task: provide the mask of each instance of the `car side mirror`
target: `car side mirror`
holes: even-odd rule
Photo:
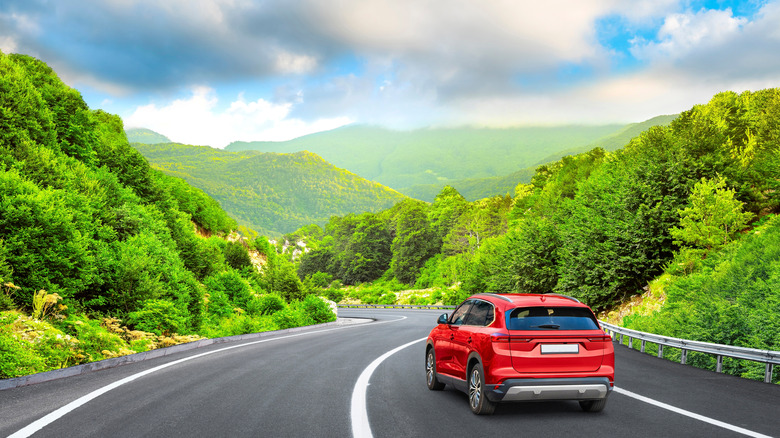
[[[448,324],[448,315],[446,312],[438,317],[437,323],[440,324]]]

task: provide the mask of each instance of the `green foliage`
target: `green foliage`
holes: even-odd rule
[[[742,239],[729,244],[720,251],[712,253],[702,261],[700,269],[692,274],[676,278],[667,288],[667,298],[665,306],[658,312],[648,316],[636,316],[624,320],[624,325],[630,328],[671,336],[722,344],[770,350],[780,350],[780,342],[776,335],[780,329],[780,270],[780,217],[774,216],[771,220]],[[726,361],[723,368],[726,372],[750,378],[763,379],[763,364],[753,364],[741,361]],[[689,360],[694,365],[714,369],[714,358],[702,356]]]
[[[72,315],[65,319],[62,324],[65,332],[79,339],[79,348],[87,358],[87,361],[93,361],[100,360],[110,357],[105,352],[117,352],[125,347],[125,343],[119,335],[107,331],[101,326],[100,321],[94,319],[90,319],[83,315]]]
[[[276,330],[279,329],[271,316],[260,316],[260,317],[234,313],[228,317],[220,319],[217,323],[206,328],[203,333],[206,337],[222,337]]]
[[[497,242],[496,260],[492,264],[493,270],[491,278],[492,289],[496,292],[527,293],[549,293],[553,291],[558,282],[558,249],[562,246],[560,237],[554,222],[548,218],[528,216],[518,227],[511,230]]]
[[[413,284],[426,261],[438,252],[438,240],[435,232],[428,221],[426,207],[422,203],[411,201],[401,203],[394,218],[395,226],[395,236],[391,244],[392,256],[391,267],[396,278],[402,283]]]
[[[735,192],[726,188],[726,181],[722,178],[711,180],[703,179],[695,185],[689,199],[689,206],[679,211],[680,217],[680,227],[673,227],[670,231],[671,236],[683,243],[707,249],[722,247],[732,240],[738,232],[745,228],[748,222],[754,215],[749,212],[742,212],[743,203],[738,200],[734,199]]]
[[[202,190],[215,200],[240,223],[267,235],[278,236],[313,223],[323,225],[331,216],[364,211],[376,211],[388,207],[405,198],[402,194],[379,184],[362,178],[328,163],[318,156],[309,152],[298,152],[291,154],[278,154],[254,152],[231,152],[207,147],[182,145],[173,143],[150,145],[134,143],[134,147],[144,155],[155,167],[168,175],[179,177],[191,185]]]
[[[158,335],[164,335],[168,336],[174,333],[182,334],[186,332],[186,319],[172,302],[164,300],[146,300],[138,311],[130,312],[128,316],[128,322],[132,324],[138,329],[148,332],[152,332]]]
[[[178,179],[153,170],[145,158],[128,144],[120,117],[89,109],[78,92],[65,85],[47,65],[29,56],[0,54],[0,285],[0,310],[20,309],[36,318],[18,317],[0,327],[3,348],[15,353],[0,360],[3,373],[30,373],[117,355],[155,347],[154,341],[144,338],[122,339],[132,329],[110,329],[85,314],[127,319],[131,326],[163,333],[224,332],[276,328],[271,320],[255,315],[240,315],[236,308],[252,308],[264,283],[281,284],[290,297],[302,298],[302,287],[291,266],[270,268],[270,280],[253,268],[246,249],[239,243],[228,243],[222,238],[237,226],[210,196]],[[18,333],[36,333],[38,341],[16,338]],[[78,347],[60,342],[67,337],[79,340]],[[55,321],[64,334],[38,318]]]
[[[267,294],[261,296],[254,300],[247,310],[253,313],[263,315],[271,315],[285,308],[287,303],[279,296],[274,294]]]
[[[305,309],[299,306],[290,305],[272,315],[272,319],[273,321],[279,329],[287,329],[302,326],[314,324],[314,320],[311,315],[307,313]]]
[[[233,304],[245,310],[248,303],[254,296],[254,292],[249,282],[245,279],[236,270],[228,270],[206,278],[204,283],[210,292],[219,291],[225,293]]]
[[[333,281],[333,277],[331,274],[323,272],[316,272],[306,277],[311,287],[320,288],[327,288],[329,284]]]
[[[17,320],[18,314],[11,312],[0,312],[0,378],[4,379],[16,377],[35,373],[46,369],[45,358],[38,354],[30,343],[16,337],[11,329],[11,324]]]
[[[313,319],[315,323],[322,323],[331,322],[336,320],[336,314],[331,309],[329,304],[319,297],[312,295],[307,295],[300,303],[300,307]]]
[[[276,254],[272,254],[268,258],[268,263],[263,278],[263,289],[277,294],[281,296],[288,302],[302,299],[306,293],[305,287],[296,272],[295,267],[291,262]]]

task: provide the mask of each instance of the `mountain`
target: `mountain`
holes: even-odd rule
[[[582,147],[625,129],[624,125],[498,128],[432,128],[409,131],[395,131],[366,125],[352,125],[310,135],[283,142],[234,142],[227,146],[228,151],[252,150],[285,153],[307,150],[317,154],[330,163],[407,194],[412,186],[432,184],[450,184],[457,180],[503,176],[531,167],[552,154],[577,147]]]
[[[586,152],[594,148],[599,147],[608,151],[614,151],[623,147],[632,139],[638,136],[643,132],[654,126],[667,126],[680,115],[662,115],[654,117],[643,122],[635,123],[627,125],[618,131],[603,137],[585,146],[565,150],[551,155],[539,161],[536,165],[544,164],[556,161],[567,155],[574,155]]]
[[[473,201],[497,195],[507,195],[514,196],[514,191],[517,185],[521,183],[529,183],[535,172],[534,167],[522,169],[505,176],[482,178],[477,178],[458,180],[445,183],[422,185],[417,185],[404,189],[404,193],[413,198],[422,200],[432,202],[445,186],[449,185],[454,188],[468,201]]]
[[[179,177],[210,195],[239,223],[269,236],[281,235],[313,223],[324,225],[331,216],[370,211],[374,212],[386,209],[406,198],[401,193],[334,166],[315,154],[306,151],[286,154],[251,151],[232,152],[203,146],[194,146],[171,143],[153,145],[134,143],[134,147],[156,168],[170,175]]]
[[[129,142],[132,143],[156,144],[163,143],[171,143],[170,139],[163,135],[151,130],[143,128],[130,128],[125,130]]]
[[[446,184],[453,187],[468,200],[472,201],[496,195],[513,194],[515,187],[521,183],[529,183],[535,172],[535,168],[539,165],[554,162],[567,155],[574,155],[586,152],[597,147],[610,151],[616,150],[623,147],[632,139],[653,126],[667,126],[679,115],[661,115],[643,122],[628,125],[617,131],[601,138],[588,145],[564,150],[548,156],[536,163],[530,167],[518,170],[506,175],[486,178],[473,178],[430,184],[415,185],[401,190],[405,194],[414,198],[431,202]]]

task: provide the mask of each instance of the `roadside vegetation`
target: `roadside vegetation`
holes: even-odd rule
[[[621,313],[619,306],[653,290],[641,314],[631,314],[620,321],[628,327],[676,337],[779,351],[780,293],[777,283],[780,269],[775,252],[780,245],[777,214],[780,209],[780,89],[768,89],[755,92],[719,93],[708,103],[683,112],[667,126],[653,126],[613,153],[598,148],[538,167],[530,183],[517,186],[513,197],[492,197],[470,203],[452,187],[445,187],[431,204],[408,200],[382,212],[332,218],[324,228],[310,227],[287,236],[290,241],[304,240],[309,250],[297,260],[299,274],[306,284],[322,287],[334,299],[388,304],[408,300],[421,304],[455,304],[475,292],[561,293],[581,299],[606,318]],[[762,365],[728,360],[728,372],[749,377],[757,376]],[[714,358],[695,358],[690,362],[714,368]],[[421,291],[399,293],[410,288]]]
[[[291,263],[277,253],[264,237],[246,240],[231,232],[238,227],[210,196],[180,180],[153,170],[142,156],[128,144],[120,118],[88,108],[77,91],[65,86],[47,65],[29,56],[0,54],[0,378],[9,378],[166,346],[198,339],[293,327],[334,320],[335,315],[325,301],[308,293]]]

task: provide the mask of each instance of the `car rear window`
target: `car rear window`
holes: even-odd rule
[[[599,329],[598,324],[590,310],[586,308],[576,307],[529,307],[527,308],[517,308],[509,311],[507,321],[509,330],[588,330]]]

